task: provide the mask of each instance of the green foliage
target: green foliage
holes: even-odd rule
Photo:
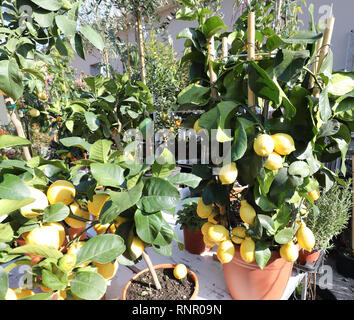
[[[176,223],[181,225],[181,229],[186,228],[190,230],[200,230],[203,224],[207,222],[209,220],[200,218],[197,214],[197,205],[199,198],[186,198],[182,203],[182,209],[177,212],[177,218]]]
[[[312,204],[306,200],[306,205],[308,209],[308,213],[304,219],[308,227],[313,231],[316,241],[316,248],[326,251],[333,247],[332,239],[337,236],[348,226],[348,222],[350,218],[353,204],[352,200],[353,192],[351,189],[351,179],[346,181],[344,187],[336,182],[331,189],[322,193],[319,199],[315,201],[315,204]]]

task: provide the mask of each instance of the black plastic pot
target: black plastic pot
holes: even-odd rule
[[[344,251],[345,250],[337,249],[336,252],[336,268],[339,274],[340,273],[342,276],[347,277],[354,278],[354,256],[349,253]]]

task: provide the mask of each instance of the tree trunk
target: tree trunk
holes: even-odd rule
[[[138,8],[137,11],[137,26],[138,32],[139,48],[140,54],[141,74],[141,78],[142,82],[146,85],[146,73],[145,60],[144,45],[142,27],[142,23],[141,8]]]
[[[209,62],[209,73],[211,89],[211,97],[215,99],[218,97],[218,93],[216,88],[214,86],[217,80],[217,76],[213,69],[212,63],[215,59],[215,46],[214,37],[212,37],[208,40],[208,44]]]
[[[104,50],[104,60],[106,71],[106,75],[109,79],[110,77],[109,63],[108,50],[106,47]]]

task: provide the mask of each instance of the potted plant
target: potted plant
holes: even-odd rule
[[[306,200],[305,205],[309,210],[304,209],[302,213],[307,226],[313,231],[316,240],[313,252],[307,252],[302,249],[299,252],[298,263],[303,264],[307,262],[315,262],[318,258],[321,250],[326,253],[334,247],[333,238],[339,235],[347,226],[351,215],[352,203],[352,198],[351,181],[349,179],[343,187],[336,182],[328,191],[323,191],[321,196],[313,205]]]
[[[231,148],[224,154],[231,155],[231,162],[218,164],[219,173],[216,177],[211,171],[201,195],[201,205],[206,217],[217,207],[225,207],[214,219],[219,223],[208,228],[206,240],[218,246],[217,256],[223,265],[225,279],[231,295],[234,299],[280,299],[283,293],[298,255],[298,246],[311,252],[315,244],[315,237],[299,212],[305,199],[313,203],[319,198],[319,187],[328,188],[337,175],[323,166],[324,159],[341,157],[343,164],[350,139],[350,123],[353,119],[345,118],[337,106],[345,101],[345,95],[354,89],[353,84],[342,90],[334,90],[340,77],[348,84],[352,75],[344,73],[341,77],[332,71],[332,55],[328,48],[334,18],[329,18],[324,37],[326,43],[320,44],[316,42],[324,36],[313,27],[309,32],[297,32],[283,38],[270,28],[259,28],[257,39],[255,27],[263,22],[254,14],[261,4],[253,1],[236,25],[238,29],[231,32],[220,33],[227,28],[219,17],[213,16],[207,18],[204,11],[198,9],[198,2],[191,4],[177,15],[179,19],[186,20],[193,16],[200,26],[183,30],[178,37],[187,39],[186,46],[188,50],[182,60],[190,62],[191,84],[181,92],[178,99],[183,108],[191,106],[205,110],[194,126],[197,132],[203,129],[210,134],[216,133],[216,143],[231,142]],[[230,192],[236,182],[248,187],[242,190],[240,208],[235,211],[230,211]],[[334,155],[331,150],[332,146],[336,149]],[[321,63],[316,63],[318,57]]]
[[[203,219],[197,215],[197,205],[199,198],[188,198],[183,201],[182,205],[182,209],[177,212],[177,219],[176,224],[180,224],[180,228],[183,230],[184,238],[184,247],[189,253],[196,254],[201,254],[207,250],[208,248],[203,240],[203,234],[201,229],[204,224],[208,222],[208,219]]]

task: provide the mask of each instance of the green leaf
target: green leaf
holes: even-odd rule
[[[0,216],[8,214],[25,206],[34,202],[36,200],[33,198],[26,198],[19,200],[1,199],[0,202]]]
[[[339,131],[340,127],[340,125],[339,121],[333,119],[326,122],[321,126],[318,134],[318,138],[322,137],[326,137],[331,136],[335,134]]]
[[[98,50],[103,51],[105,46],[104,41],[102,37],[99,32],[94,29],[89,25],[83,25],[79,30],[85,38],[95,46]]]
[[[54,19],[54,13],[52,12],[48,12],[47,10],[41,9],[37,9],[33,11],[33,16],[36,22],[43,28],[48,28],[53,25]]]
[[[53,290],[62,290],[66,288],[67,286],[67,282],[68,280],[66,275],[65,277],[62,273],[61,277],[47,270],[43,269],[42,272],[42,281],[45,287],[46,287]]]
[[[277,173],[277,170],[271,170],[264,168],[263,167],[260,171],[258,176],[257,177],[258,182],[262,193],[263,195],[267,195],[269,191],[271,185]]]
[[[205,87],[195,84],[191,84],[181,91],[181,92],[178,96],[178,103],[181,105],[191,105],[204,106],[209,102],[210,96],[210,89],[209,87]]]
[[[171,184],[178,185],[185,185],[190,187],[194,189],[194,188],[198,187],[198,186],[202,180],[201,178],[193,174],[187,173],[177,173],[177,174],[167,179]]]
[[[221,143],[227,142],[232,140],[232,137],[227,135],[224,131],[224,129],[228,129],[231,127],[230,124],[231,120],[234,115],[235,112],[239,105],[231,101],[224,101],[219,103],[218,103],[216,107],[217,107],[219,116],[218,121],[218,126],[216,136],[216,140]]]
[[[101,234],[90,239],[81,247],[77,255],[77,260],[76,265],[79,265],[85,262],[97,262],[102,264],[110,262],[114,260],[125,251],[126,248],[123,240],[120,236],[113,234]]]
[[[209,205],[213,203],[217,203],[223,205],[224,205],[228,204],[229,200],[229,192],[227,186],[214,183],[211,183],[206,186],[203,190],[202,195],[203,201],[205,205]]]
[[[331,118],[332,114],[331,108],[328,96],[328,87],[327,87],[320,93],[319,98],[319,106],[320,116],[323,122],[325,122],[329,120]]]
[[[17,176],[12,174],[6,174],[3,176],[3,180],[0,184],[0,198],[4,199],[19,200],[23,199],[29,196],[30,190],[23,180]]]
[[[208,18],[203,25],[202,28],[203,33],[207,39],[210,38],[220,31],[223,30],[228,30],[228,28],[224,23],[220,17],[216,16],[211,16],[213,17]]]
[[[39,293],[26,297],[19,299],[21,300],[51,300],[51,299],[53,295],[53,293]]]
[[[156,158],[154,163],[152,166],[152,175],[153,177],[166,178],[171,174],[176,165],[175,157],[169,149],[165,148],[161,154]]]
[[[97,115],[92,112],[85,112],[85,116],[86,122],[90,130],[94,132],[95,131],[99,128],[100,124],[100,122]]]
[[[76,32],[75,36],[70,38],[70,43],[72,47],[75,52],[80,58],[84,60],[86,59],[85,54],[85,52],[82,38],[80,34]]]
[[[10,224],[8,223],[4,224],[0,224],[0,242],[8,242],[12,241],[12,240],[14,236],[14,232]]]
[[[44,9],[45,9],[49,11],[57,11],[61,8],[63,4],[62,0],[29,0],[33,3]]]
[[[98,140],[91,146],[90,150],[89,159],[92,160],[103,163],[106,163],[108,159],[108,155],[110,151],[110,148],[112,144],[112,141],[106,140]]]
[[[271,252],[267,244],[261,241],[256,241],[255,246],[255,258],[257,263],[260,268],[260,269],[264,269],[264,268],[268,262],[271,256]]]
[[[66,147],[77,147],[90,151],[91,145],[91,144],[87,142],[83,139],[80,137],[66,137],[68,138],[64,138],[60,139],[60,142]]]
[[[285,244],[291,241],[294,235],[294,230],[291,228],[285,228],[277,232],[274,238],[275,241],[279,244]]]
[[[107,288],[107,284],[104,278],[98,273],[85,271],[82,271],[77,273],[75,277],[71,280],[70,285],[70,291],[76,296],[82,299],[87,300],[100,300],[106,292]]]
[[[47,223],[51,222],[55,222],[62,221],[66,218],[67,218],[70,213],[70,209],[64,203],[60,202],[49,206],[44,210],[43,217],[43,222],[47,222]]]
[[[169,245],[172,241],[174,237],[174,230],[165,220],[160,212],[153,213],[151,214],[143,212],[140,209],[135,212],[134,218],[136,225],[136,231],[138,235],[144,242],[155,245],[160,246],[164,246]]]
[[[180,193],[172,184],[167,181],[160,178],[153,178],[155,177],[145,180],[145,183],[143,191],[143,196],[137,204],[138,208],[145,212],[151,213],[156,212],[161,210],[165,210],[174,209],[178,204],[180,200]]]
[[[286,39],[284,38],[282,38],[283,42],[291,44],[303,44],[314,43],[321,38],[322,38],[323,34],[322,33],[318,33],[311,31],[299,31],[298,33],[291,37]]]
[[[270,234],[274,234],[275,230],[275,225],[273,220],[270,216],[262,214],[257,214],[257,217],[259,221],[263,228],[267,230]]]
[[[243,157],[247,149],[247,136],[245,128],[242,121],[238,118],[236,120],[236,125],[232,147],[231,152],[232,161],[236,161]]]
[[[31,254],[36,255],[47,258],[54,258],[58,259],[62,257],[63,255],[62,253],[53,247],[45,245],[22,245],[24,246],[17,247],[13,249],[9,250],[9,253],[14,254],[20,254],[18,253],[27,254]]]
[[[0,300],[4,300],[8,290],[8,276],[6,271],[0,266]]]
[[[16,100],[22,95],[23,91],[22,74],[16,61],[14,58],[10,58],[10,60],[0,60],[0,89],[4,92],[14,100]]]
[[[77,24],[77,22],[73,20],[68,19],[66,16],[62,15],[56,15],[55,18],[56,23],[58,27],[63,33],[64,35],[69,36],[74,36],[76,32]]]
[[[275,231],[276,231],[285,227],[289,222],[291,215],[291,208],[289,204],[283,204],[280,208],[275,215],[271,216],[274,221]]]
[[[196,11],[191,9],[187,7],[182,7],[176,12],[175,19],[177,20],[192,21],[196,19],[197,18],[197,14]]]
[[[290,164],[288,172],[290,175],[297,176],[304,178],[310,175],[310,170],[309,166],[306,162],[302,161],[296,161]]]
[[[219,116],[219,113],[217,107],[213,107],[215,108],[212,108],[206,112],[203,113],[199,119],[198,125],[203,128],[207,130],[214,129],[216,129],[217,125],[217,121]]]
[[[91,167],[91,171],[93,176],[99,185],[114,187],[118,187],[122,185],[124,181],[124,169],[122,168],[118,165],[105,163],[106,164],[98,163],[92,163],[90,167]]]
[[[352,72],[336,72],[338,73],[333,73],[332,77],[329,82],[328,85],[328,93],[335,96],[342,96],[354,90],[354,73]]]
[[[202,51],[206,44],[206,38],[202,32],[196,29],[192,28],[185,28],[176,36],[176,40],[177,39],[185,38],[189,40],[197,50]]]
[[[266,46],[269,52],[270,52],[278,48],[281,48],[287,46],[287,44],[277,35],[271,35],[271,36],[267,38],[266,42]]]

